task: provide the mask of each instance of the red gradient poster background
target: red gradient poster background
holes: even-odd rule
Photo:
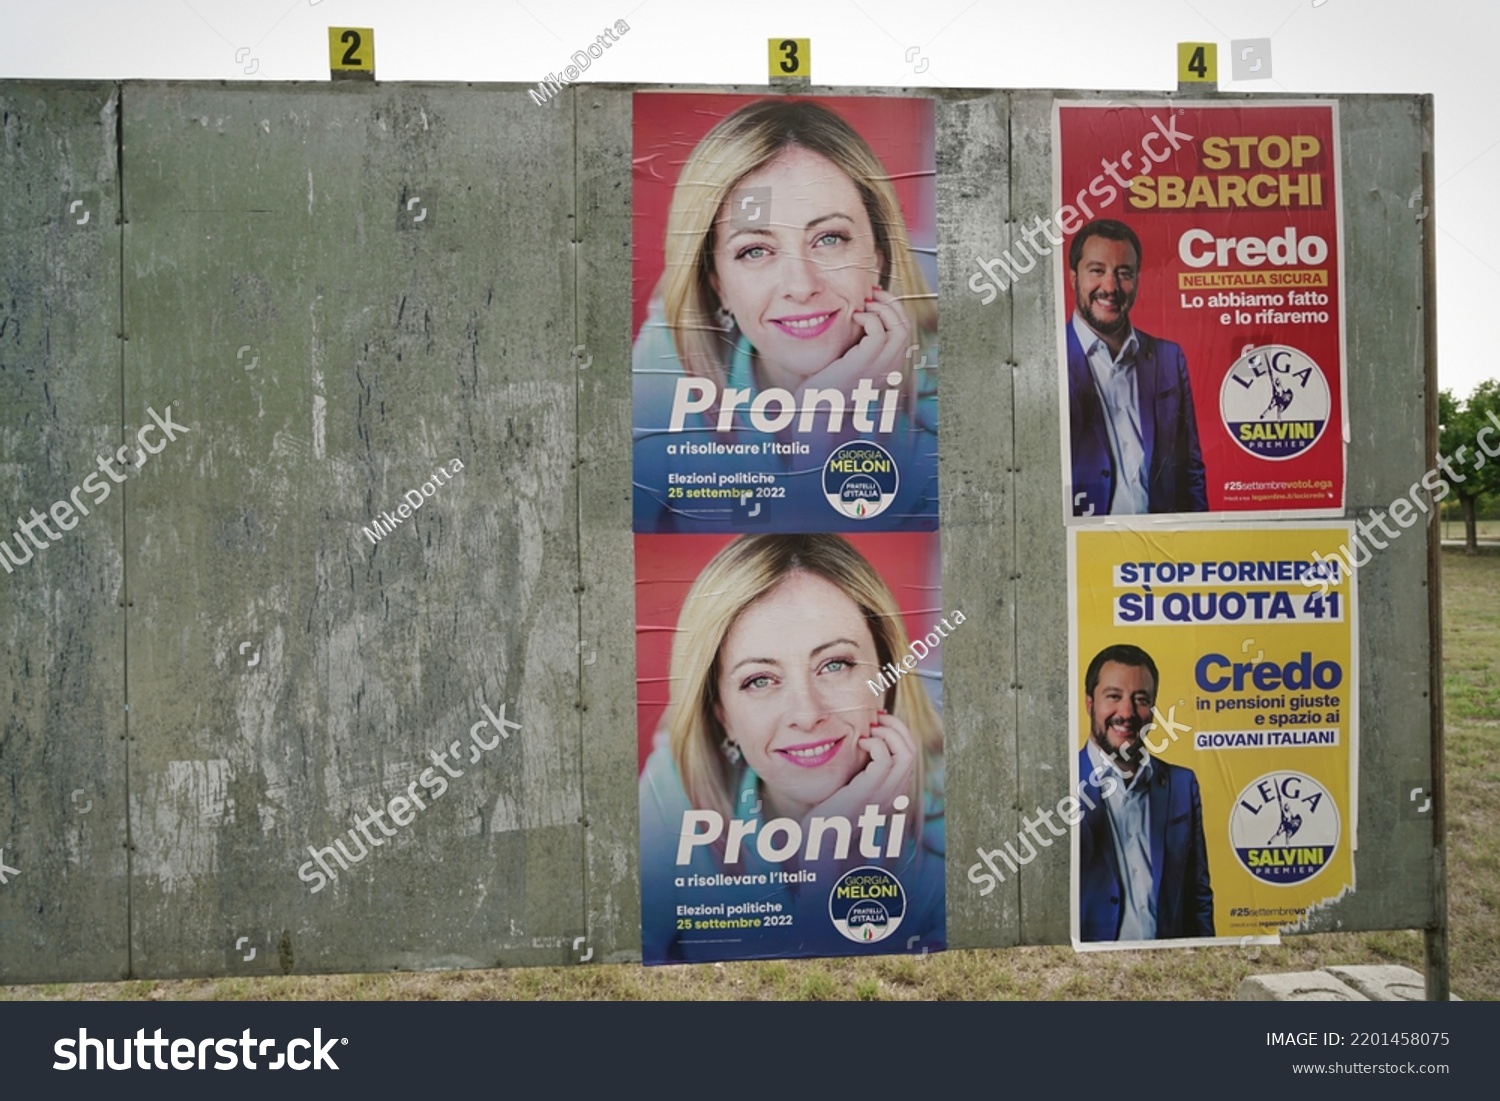
[[[669,665],[673,639],[684,601],[696,578],[709,561],[736,537],[723,535],[686,536],[636,535],[638,770],[643,767],[670,699]],[[908,637],[924,638],[946,614],[941,604],[938,536],[934,533],[846,534],[847,541],[867,559],[884,580],[901,608]],[[940,684],[941,656],[940,649],[919,663],[918,672],[929,685]]]
[[[741,106],[768,98],[764,95],[730,95],[715,93],[641,92],[633,97],[634,142],[632,335],[638,333],[647,314],[650,297],[662,273],[668,209],[683,166],[697,145],[717,123]],[[861,97],[793,97],[813,99],[838,113],[862,136],[890,174],[904,216],[912,248],[930,260],[922,266],[931,286],[936,287],[936,201],[934,100],[865,96]]]

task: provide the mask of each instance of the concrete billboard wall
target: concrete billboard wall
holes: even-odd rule
[[[518,85],[1,83],[0,516],[46,512],[94,474],[113,492],[0,583],[0,859],[14,871],[0,888],[0,982],[631,961],[640,957],[630,465],[631,88],[582,84],[539,106]],[[999,256],[1025,220],[1051,210],[1051,91],[937,91],[939,295],[943,342],[942,551],[944,600],[975,624],[945,644],[949,945],[967,947],[1068,942],[1068,849],[1054,845],[988,898],[963,879],[974,852],[1016,837],[1022,816],[1067,788],[1068,634],[1052,272],[1040,268],[987,307],[966,286],[977,256]],[[1348,517],[1404,495],[1430,464],[1429,268],[1417,189],[1430,182],[1430,99],[1367,95],[1340,99],[1349,377]],[[1432,823],[1404,807],[1404,786],[1431,776],[1429,545],[1399,540],[1361,571],[1358,891],[1315,916],[1318,931],[1434,925]],[[896,89],[825,89],[829,94],[911,95]]]

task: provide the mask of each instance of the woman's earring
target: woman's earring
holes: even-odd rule
[[[742,756],[740,749],[736,743],[726,738],[721,747],[723,753],[731,765],[737,765],[741,762]]]
[[[735,320],[731,312],[725,307],[721,306],[715,312],[715,318],[716,322],[721,329],[725,331],[733,330],[735,324]]]

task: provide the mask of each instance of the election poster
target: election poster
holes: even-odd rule
[[[935,533],[760,533],[736,535],[636,535],[639,787],[643,960],[649,964],[764,958],[927,952],[945,947],[946,931],[941,664],[944,641],[966,625],[966,614],[940,604],[939,536]]]
[[[1059,243],[1057,345],[1065,515],[1071,523],[1093,523],[1109,515],[1232,513],[1248,519],[1267,516],[1338,517],[1344,506],[1347,431],[1341,199],[1337,102],[1156,103],[1058,102],[1054,107],[1055,243]]]
[[[633,96],[633,524],[637,533],[933,531],[938,524],[935,134],[932,100],[882,97],[804,97],[642,92]]]
[[[1355,887],[1358,738],[1357,580],[1338,550],[1351,544],[1352,526],[1344,522],[1288,521],[1269,527],[1238,521],[1193,529],[1076,528],[1070,531],[1072,731],[1068,741],[1075,793],[1058,812],[1073,828],[1072,929],[1076,948],[1177,945],[1268,936],[1294,930]]]

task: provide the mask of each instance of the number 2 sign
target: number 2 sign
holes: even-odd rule
[[[331,77],[335,79],[344,78],[373,79],[375,72],[375,54],[373,29],[330,27],[328,33]]]

